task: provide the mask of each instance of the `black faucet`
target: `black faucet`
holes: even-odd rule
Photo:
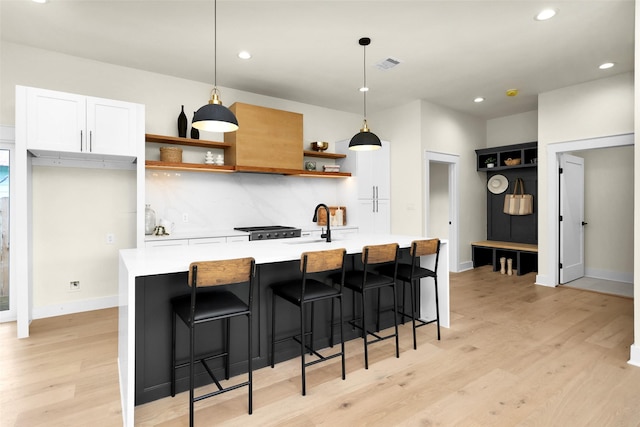
[[[326,242],[331,242],[330,218],[330,211],[327,205],[321,203],[316,206],[314,210],[314,215],[312,221],[316,223],[318,215],[318,210],[321,206],[322,207],[326,210],[327,225],[327,229],[326,233],[321,234],[321,238],[326,238]]]

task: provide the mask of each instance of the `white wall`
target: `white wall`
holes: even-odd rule
[[[420,101],[415,101],[400,107],[391,109],[375,115],[368,122],[370,129],[383,140],[390,141],[391,172],[391,191],[392,195],[391,212],[391,232],[397,234],[424,235],[424,221],[423,213],[424,193],[422,183],[422,166],[420,115]]]
[[[634,270],[633,259],[633,234],[629,232],[633,229],[633,179],[634,171],[633,146],[578,151],[572,154],[585,159],[585,221],[589,223],[585,228],[585,268],[587,276],[631,282]]]
[[[486,239],[486,173],[476,171],[476,155],[474,150],[485,147],[486,124],[484,120],[443,107],[422,100],[421,117],[422,128],[421,139],[422,152],[429,151],[459,156],[459,190],[460,194],[459,217],[459,265],[471,263],[471,242]],[[420,191],[426,191],[423,184]]]
[[[527,112],[498,118],[487,121],[487,147],[495,147],[537,141],[538,139],[538,112],[536,110]]]

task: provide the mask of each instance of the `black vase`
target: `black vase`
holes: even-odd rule
[[[193,127],[193,120],[192,122],[191,135],[191,139],[199,139],[199,131],[198,129]],[[195,113],[194,111],[194,119],[195,117],[196,111]]]
[[[187,118],[184,112],[184,105],[182,105],[182,109],[180,114],[179,115],[177,120],[178,130],[178,136],[183,138],[186,137],[187,129]]]

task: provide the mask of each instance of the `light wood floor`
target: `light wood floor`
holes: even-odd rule
[[[347,381],[341,381],[338,360],[309,368],[307,397],[300,396],[299,359],[255,371],[254,415],[246,415],[246,389],[241,389],[197,404],[196,422],[198,426],[222,425],[229,426],[393,426],[640,426],[640,368],[627,364],[633,331],[633,300],[586,291],[564,288],[549,288],[533,285],[534,275],[508,276],[490,271],[490,267],[451,275],[452,328],[443,330],[442,341],[435,340],[435,326],[418,329],[418,351],[412,349],[410,325],[402,326],[400,359],[393,357],[392,341],[371,346],[369,371],[363,369],[362,346],[360,339],[347,343]],[[118,426],[121,422],[116,355],[117,311],[112,309],[34,321],[29,340],[15,340],[15,324],[0,324],[0,426]],[[135,408],[137,426],[188,426],[187,395],[170,397]]]

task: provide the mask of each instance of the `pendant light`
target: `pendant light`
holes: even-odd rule
[[[195,129],[211,132],[232,132],[238,129],[238,121],[234,114],[227,108],[223,106],[220,97],[220,93],[217,87],[217,27],[216,23],[217,19],[217,2],[214,0],[214,87],[211,92],[211,98],[206,105],[203,106],[195,112],[192,125]]]
[[[357,151],[376,150],[380,148],[382,144],[378,136],[377,136],[369,130],[366,117],[366,94],[368,90],[366,83],[366,48],[371,42],[370,38],[360,38],[359,43],[363,48],[363,86],[360,90],[363,92],[364,108],[364,115],[363,126],[360,132],[351,138],[349,145],[349,149]]]

